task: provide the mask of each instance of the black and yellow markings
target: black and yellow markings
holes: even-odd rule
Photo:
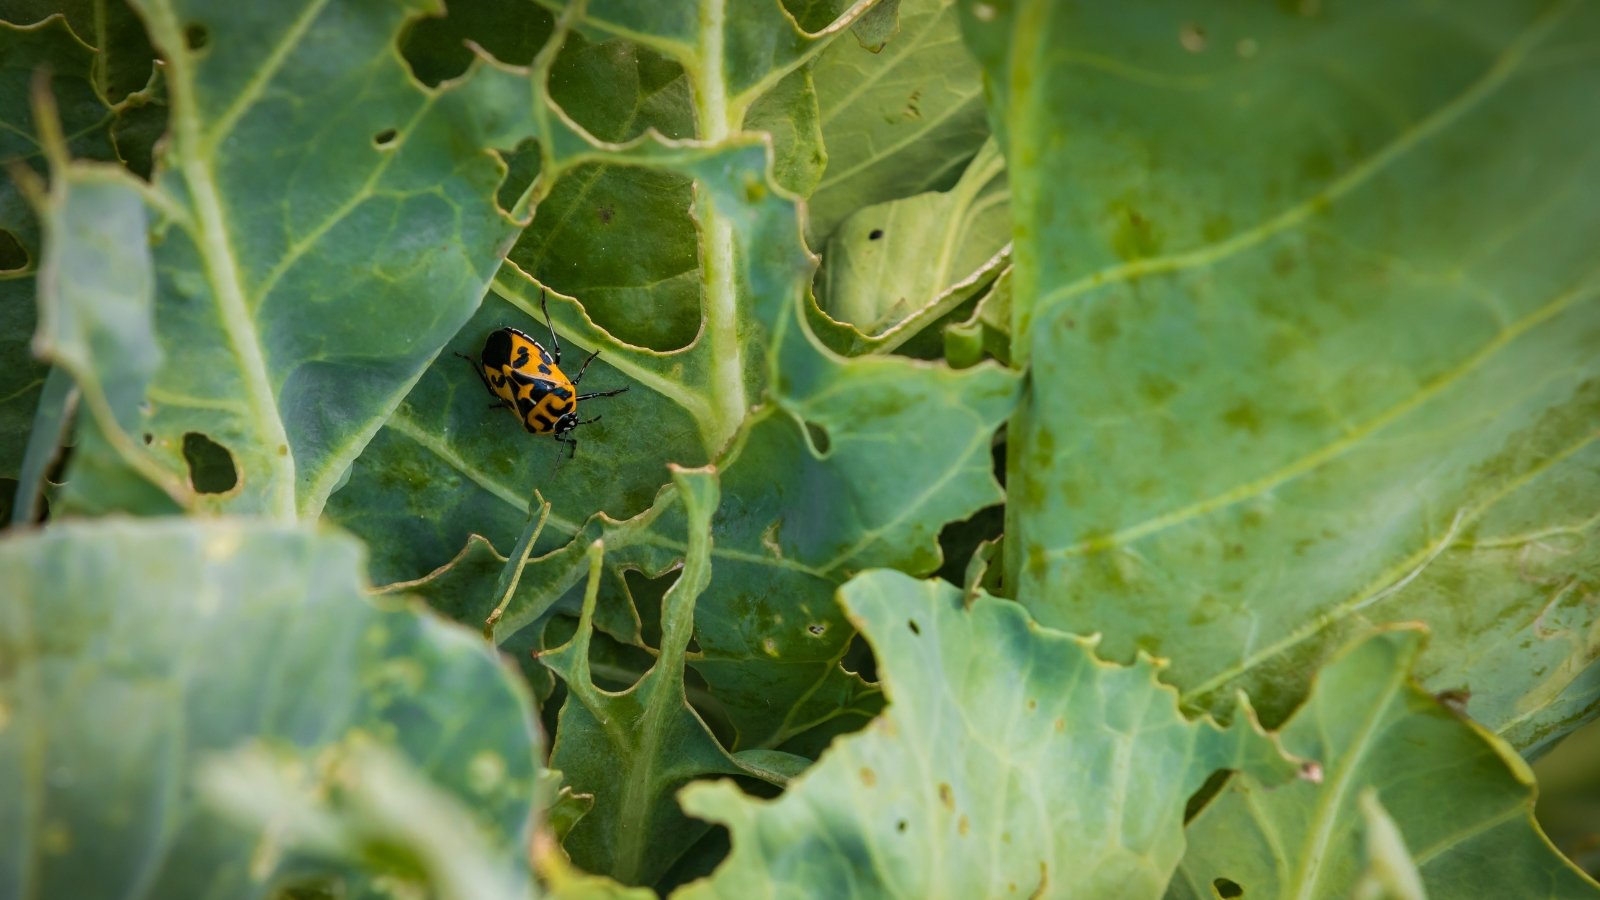
[[[569,378],[560,368],[561,348],[550,321],[544,294],[541,292],[541,308],[544,312],[554,352],[548,351],[528,335],[514,328],[505,327],[492,332],[486,340],[475,369],[486,388],[498,400],[493,406],[507,408],[517,415],[526,431],[535,434],[552,434],[556,440],[569,445],[569,458],[576,453],[576,439],[569,434],[578,426],[598,421],[599,416],[586,420],[576,418],[579,401],[613,396],[626,391],[627,387],[581,395],[575,391],[589,365],[600,353],[598,348],[588,356],[574,377]],[[456,353],[471,363],[470,357]]]

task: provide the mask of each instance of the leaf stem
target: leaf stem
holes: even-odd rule
[[[288,521],[296,518],[295,461],[277,403],[265,357],[244,291],[242,276],[229,237],[229,228],[214,173],[206,158],[207,147],[200,120],[200,109],[192,77],[192,59],[171,3],[153,3],[148,6],[150,30],[169,58],[168,83],[172,101],[172,133],[177,169],[187,187],[193,216],[190,234],[198,245],[222,330],[239,364],[240,374],[262,446],[260,457],[267,465],[266,511]]]
[[[701,264],[703,284],[703,308],[711,350],[713,418],[708,449],[715,454],[732,436],[747,411],[743,356],[739,338],[734,236],[732,223],[719,214],[710,191],[697,184],[695,213],[701,227]],[[685,67],[692,86],[700,140],[712,145],[727,140],[738,125],[728,104],[725,75],[724,38],[726,0],[704,0],[701,7],[700,57],[695,65]]]

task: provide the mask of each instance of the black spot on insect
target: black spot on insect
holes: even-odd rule
[[[884,235],[884,231],[881,229],[874,229],[869,232],[869,240],[880,240]]]
[[[512,343],[512,336],[508,329],[501,329],[490,334],[485,343],[481,356],[481,361],[484,366],[492,370],[501,368],[510,362]]]
[[[527,366],[531,359],[531,354],[526,346],[517,347],[517,354],[511,363],[512,367],[519,370]]]

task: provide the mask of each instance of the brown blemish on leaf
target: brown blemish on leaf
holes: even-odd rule
[[[1040,864],[1040,881],[1038,886],[1031,896],[1033,898],[1040,898],[1046,896],[1049,882],[1047,862],[1041,859]]]
[[[860,777],[864,785],[870,788],[875,785],[875,774],[873,770],[866,767],[860,768]]]
[[[952,787],[947,783],[941,783],[938,787],[938,792],[941,803],[948,809],[953,811],[954,807],[954,801]]]

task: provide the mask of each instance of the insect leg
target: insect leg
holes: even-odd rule
[[[616,395],[628,391],[628,387],[621,388],[579,395],[575,398],[575,402],[584,400],[608,397]]]
[[[494,396],[499,396],[489,383],[486,376],[483,371],[481,364],[474,362],[471,358],[456,351],[454,355],[468,361],[471,368],[478,376],[489,393]]]
[[[575,386],[580,383],[586,370],[591,362],[600,354],[602,348],[597,348],[587,357],[579,369],[575,377],[572,378],[572,384]]]
[[[547,306],[547,294],[545,289],[541,288],[541,310],[546,318],[547,328],[550,334],[553,351],[553,357],[558,366],[561,360],[562,353],[557,336],[553,328]]]
[[[568,446],[569,450],[568,454],[566,458],[571,459],[575,457],[577,444],[577,439],[570,437],[566,437],[559,435],[555,435],[553,440]],[[558,468],[562,459],[558,452],[556,464],[552,469]]]

